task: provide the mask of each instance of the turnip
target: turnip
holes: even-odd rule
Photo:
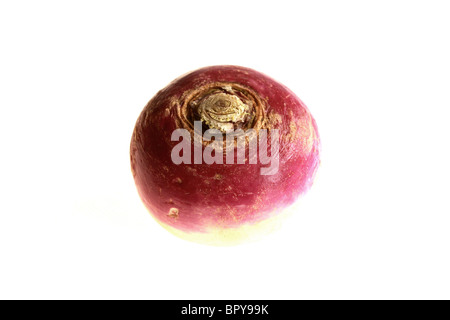
[[[305,104],[289,89],[266,75],[251,69],[235,66],[212,66],[193,71],[178,78],[156,94],[148,103],[137,120],[131,143],[131,163],[132,171],[140,197],[152,216],[163,226],[176,235],[196,242],[218,245],[229,245],[256,238],[277,226],[279,219],[294,202],[311,187],[319,164],[320,141],[316,123]]]

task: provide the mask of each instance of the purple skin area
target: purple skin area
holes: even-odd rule
[[[320,141],[316,123],[304,103],[290,90],[270,77],[251,69],[235,66],[212,66],[193,71],[175,80],[153,97],[146,106],[137,121],[131,144],[131,160],[132,170],[138,191],[144,203],[154,217],[162,223],[186,232],[206,232],[212,228],[235,228],[245,224],[252,224],[272,217],[294,202],[311,187],[317,169],[319,165]],[[264,107],[267,118],[273,128],[280,130],[279,171],[273,175],[260,175],[260,168],[269,166],[261,164],[215,164],[173,164],[170,151],[180,142],[171,140],[171,134],[177,127],[176,114],[179,107],[178,101],[182,101],[187,92],[213,82],[227,82],[239,84],[256,92],[264,103]]]

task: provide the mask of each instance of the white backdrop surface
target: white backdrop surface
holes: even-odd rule
[[[79,299],[369,299],[450,298],[450,209],[449,202],[450,34],[449,3],[444,1],[132,1],[1,1],[0,10],[0,298]],[[297,212],[280,231],[260,241],[235,247],[210,247],[182,241],[163,230],[146,211],[137,194],[129,167],[129,144],[135,121],[147,101],[174,78],[193,69],[218,64],[242,65],[266,73],[290,88],[305,102],[316,119],[323,144],[322,163],[315,185],[297,207]]]

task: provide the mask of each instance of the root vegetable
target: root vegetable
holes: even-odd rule
[[[182,76],[157,93],[147,104],[137,121],[131,143],[131,167],[138,191],[145,205],[156,220],[174,234],[192,241],[218,245],[234,244],[257,237],[278,225],[278,220],[295,201],[311,187],[319,163],[320,141],[315,121],[305,105],[292,91],[269,77],[252,69],[235,66],[214,66],[200,69]]]

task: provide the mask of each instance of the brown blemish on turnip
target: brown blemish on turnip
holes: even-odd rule
[[[169,102],[172,107],[176,107],[178,104],[179,103],[178,100],[177,96],[172,96],[169,101]]]
[[[175,177],[172,181],[173,183],[180,184],[182,183],[182,179],[178,177],[176,179]]]
[[[190,172],[193,176],[197,176],[198,175],[197,170],[197,169],[190,167],[186,167],[186,171]]]
[[[271,111],[268,117],[268,127],[271,128],[272,128],[276,127],[282,123],[282,117],[280,114],[272,112]]]
[[[293,141],[295,140],[297,133],[297,126],[295,122],[293,121],[292,120],[289,124],[289,132],[287,136],[286,136],[288,140],[292,142]]]
[[[179,210],[176,208],[170,208],[168,215],[171,218],[178,218],[179,214]]]

